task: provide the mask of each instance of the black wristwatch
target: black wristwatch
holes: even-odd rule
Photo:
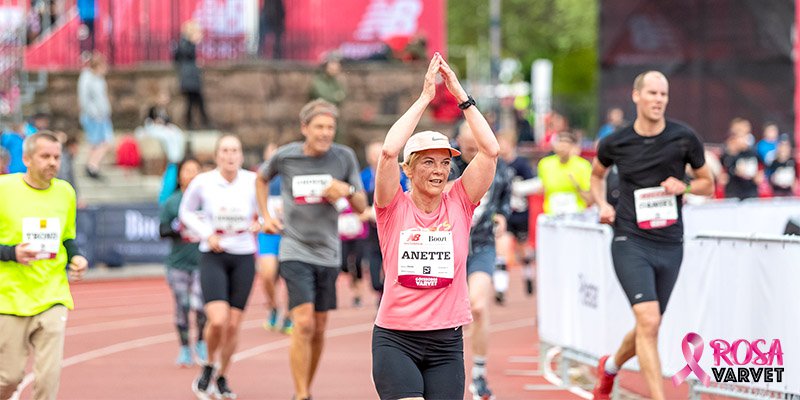
[[[472,106],[476,106],[476,101],[469,95],[468,94],[468,99],[462,103],[458,104],[458,106],[461,110],[465,110],[470,107]]]

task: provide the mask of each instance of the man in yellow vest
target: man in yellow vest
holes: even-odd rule
[[[559,215],[579,213],[592,203],[589,191],[591,171],[591,163],[587,160],[576,154],[578,139],[576,133],[565,131],[557,134],[553,142],[554,154],[541,159],[538,165],[538,173],[543,185],[545,197],[543,207],[544,213],[548,215]]]
[[[40,132],[26,138],[23,144],[23,160],[28,172],[0,176],[0,399],[7,399],[13,395],[23,378],[29,354],[29,346],[33,350],[35,379],[32,397],[37,400],[56,399],[59,385],[67,312],[73,305],[68,279],[80,280],[89,265],[86,258],[81,255],[75,242],[76,228],[76,198],[74,188],[65,181],[55,178],[60,167],[61,145],[56,137],[48,132]]]

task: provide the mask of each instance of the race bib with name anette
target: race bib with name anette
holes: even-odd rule
[[[452,231],[431,231],[405,230],[400,233],[400,240],[398,256],[398,283],[403,286],[418,289],[428,289],[441,288],[451,285],[454,275],[454,251]]]

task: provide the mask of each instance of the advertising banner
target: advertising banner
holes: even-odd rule
[[[780,241],[712,238],[686,239],[680,273],[660,328],[658,346],[663,375],[681,384],[686,378],[716,385],[736,385],[763,390],[773,390],[800,394],[800,348],[796,345],[800,328],[800,308],[796,307],[795,291],[800,282],[797,261],[800,257],[800,241],[788,237]],[[537,279],[539,333],[543,341],[597,357],[614,352],[627,332],[635,326],[630,306],[617,280],[610,254],[612,231],[606,226],[550,220],[542,216],[538,222]],[[639,368],[634,358],[625,367]]]
[[[180,37],[181,24],[191,19],[197,20],[204,30],[204,39],[198,46],[198,56],[205,60],[232,60],[250,57],[257,47],[259,31],[258,23],[262,0],[177,0],[168,2],[157,0],[97,0],[94,23],[95,49],[105,54],[115,66],[132,65],[147,61],[169,61],[174,47]],[[403,46],[416,37],[425,38],[429,52],[437,51],[446,53],[445,0],[284,0],[285,14],[285,31],[282,35],[284,58],[317,62],[334,50],[349,59],[379,59],[386,56],[388,49],[402,50]],[[78,12],[72,8],[50,33],[28,46],[25,55],[25,66],[29,69],[53,69],[76,68],[80,66],[80,26],[82,22]]]
[[[107,205],[99,207],[92,207],[78,210],[77,219],[77,242],[91,264],[104,263],[110,266],[120,266],[127,263],[163,263],[170,250],[170,243],[166,240],[162,240],[159,235],[159,209],[157,204],[144,203],[140,204]]]

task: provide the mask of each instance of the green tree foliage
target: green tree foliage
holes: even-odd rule
[[[535,59],[542,58],[550,59],[554,63],[553,76],[554,107],[567,114],[573,126],[593,130],[597,127],[598,53],[598,2],[594,0],[501,0],[502,57],[518,58],[522,63],[526,80],[530,78],[530,66]],[[448,46],[463,48],[473,46],[488,52],[489,18],[489,0],[449,0],[447,6]],[[454,59],[463,72],[465,65],[464,60]]]

